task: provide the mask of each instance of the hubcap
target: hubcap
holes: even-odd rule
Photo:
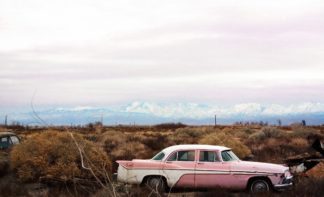
[[[252,191],[253,192],[257,193],[260,192],[265,192],[269,191],[269,187],[267,183],[264,181],[256,181],[258,182],[254,182],[252,188],[251,187]]]

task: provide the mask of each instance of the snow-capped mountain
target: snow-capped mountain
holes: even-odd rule
[[[324,112],[324,104],[320,103],[312,103],[292,104],[287,106],[275,104],[267,105],[262,105],[258,103],[247,103],[228,106],[209,105],[205,105],[194,103],[187,103],[165,104],[160,104],[148,102],[134,102],[126,107],[125,112],[134,112],[152,114],[157,116],[166,117],[179,117],[202,118],[206,118],[212,115],[216,114],[223,117],[240,116],[238,115],[245,116],[279,116],[292,115],[305,114],[320,113]]]
[[[106,107],[78,106],[74,107],[61,107],[42,109],[36,110],[36,114],[31,111],[16,112],[8,115],[11,121],[17,121],[26,124],[35,124],[39,123],[36,116],[40,117],[49,124],[85,124],[90,122],[101,121],[103,118],[104,124],[155,124],[165,122],[182,122],[188,124],[213,124],[215,114],[219,124],[230,124],[239,121],[264,121],[275,124],[280,118],[283,124],[288,124],[305,120],[310,124],[324,124],[324,103],[304,103],[287,105],[271,104],[267,105],[258,103],[247,103],[224,106],[213,104],[185,103],[167,103],[145,102],[136,101],[125,105]]]

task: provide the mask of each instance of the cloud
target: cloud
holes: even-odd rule
[[[29,103],[33,93],[37,89],[37,102],[46,105],[91,105],[102,106],[139,100],[150,100],[158,102],[194,102],[239,103],[243,102],[280,103],[323,102],[324,79],[322,78],[324,57],[322,53],[324,44],[323,2],[319,1],[251,1],[247,2],[237,1],[165,1],[108,1],[104,0],[78,1],[74,0],[66,1],[60,0],[56,1],[34,0],[29,1],[3,0],[0,4],[0,69],[0,91],[6,93],[1,95],[0,100],[2,106],[18,104],[25,105]]]
[[[75,106],[77,107],[70,108],[64,107],[60,107],[55,109],[56,111],[60,111],[67,112],[65,111],[75,112],[89,110],[96,110],[99,108],[88,106]]]

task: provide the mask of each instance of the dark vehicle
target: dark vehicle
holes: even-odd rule
[[[9,153],[13,145],[21,143],[19,138],[16,134],[9,132],[0,132],[0,177],[5,175],[8,173],[9,165]]]
[[[304,173],[311,169],[321,162],[324,162],[324,146],[323,139],[317,138],[316,138],[313,143],[311,147],[318,152],[316,153],[310,153],[306,152],[306,153],[290,157],[285,160],[286,164],[290,167],[290,171],[294,174],[299,174]]]
[[[10,132],[0,132],[0,150],[5,150],[11,148],[13,145],[21,143],[20,142],[20,141],[19,137],[15,134]]]

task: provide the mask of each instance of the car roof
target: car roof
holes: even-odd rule
[[[183,149],[190,150],[202,149],[213,150],[217,150],[221,151],[225,150],[229,150],[231,149],[223,146],[210,145],[196,144],[184,144],[182,145],[176,145],[168,147],[162,150],[162,152],[163,152],[167,155],[177,150],[185,150]]]
[[[11,132],[0,132],[0,137],[9,136],[16,136],[16,134]]]

